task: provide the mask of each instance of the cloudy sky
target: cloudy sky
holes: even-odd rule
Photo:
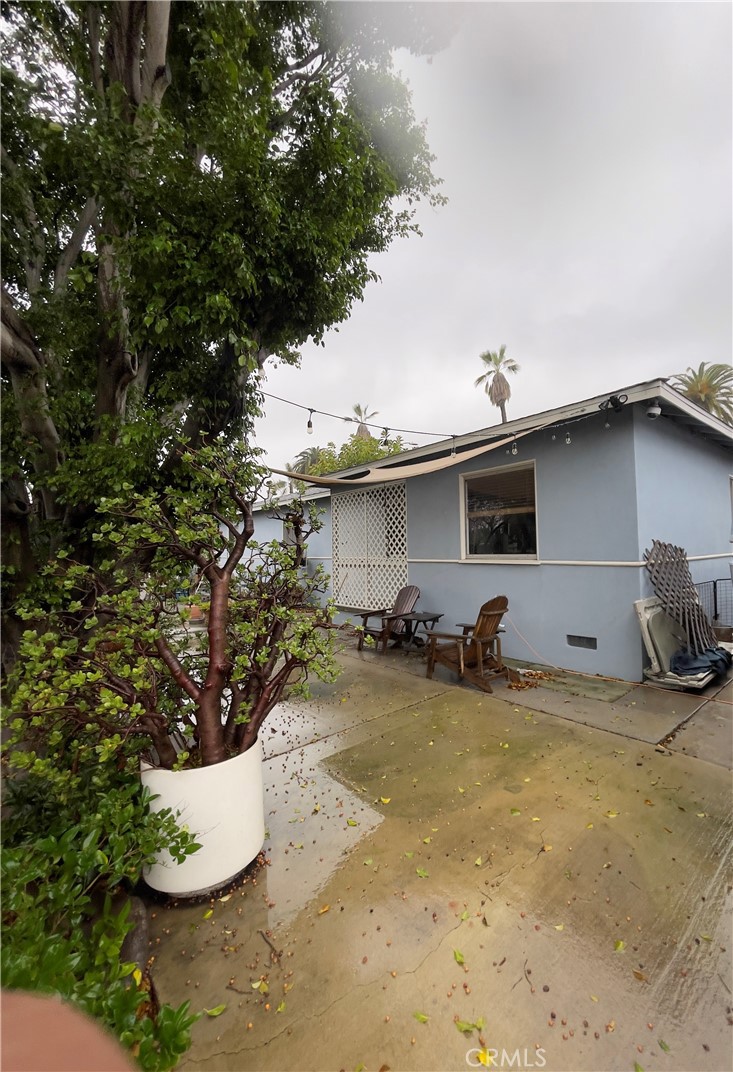
[[[660,376],[668,376],[704,361],[732,360],[731,129],[731,6],[727,3],[510,3],[463,4],[460,28],[449,47],[431,60],[398,59],[412,89],[415,114],[427,122],[429,142],[449,205],[419,212],[423,236],[402,240],[372,262],[382,281],[369,287],[348,322],[327,334],[325,347],[303,347],[301,368],[269,368],[263,390],[317,410],[348,416],[354,403],[369,404],[382,425],[435,433],[402,437],[418,444],[492,425],[501,417],[473,382],[482,370],[479,353],[504,345],[522,369],[511,381],[510,419]],[[306,446],[343,443],[354,426],[314,414],[314,435],[306,436],[307,413],[266,398],[266,417],[258,422],[257,439],[272,466],[281,467]]]

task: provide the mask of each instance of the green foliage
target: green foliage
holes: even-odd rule
[[[148,794],[136,777],[136,749],[117,740],[107,749],[99,748],[105,739],[92,725],[71,735],[54,719],[50,732],[44,733],[42,713],[29,721],[11,717],[6,724],[3,841],[2,974],[4,987],[59,994],[107,1026],[150,1072],[172,1069],[190,1044],[190,1029],[197,1016],[190,1014],[187,1003],[176,1009],[164,1005],[153,1018],[149,1011],[149,995],[137,966],[121,960],[122,945],[132,926],[126,893],[140,877],[143,865],[163,846],[179,859],[196,847],[189,836],[179,829],[170,811],[151,813]],[[58,654],[38,647],[25,674],[64,676]]]
[[[173,445],[185,440],[196,447],[250,429],[258,398],[254,373],[271,354],[294,364],[299,345],[347,318],[374,273],[369,257],[413,230],[417,201],[441,202],[422,125],[415,121],[407,88],[394,71],[391,51],[402,46],[421,53],[439,46],[429,14],[407,5],[398,21],[368,5],[228,3],[83,4],[52,1],[3,4],[3,270],[4,376],[10,416],[3,439],[5,473],[16,469],[33,488],[33,524],[56,528],[35,550],[84,542],[92,505],[102,496],[120,494],[125,480],[141,491],[164,486],[170,474]],[[159,443],[148,433],[157,426],[166,430]]]
[[[264,719],[288,689],[304,692],[309,675],[332,681],[337,671],[332,655],[331,608],[320,604],[328,580],[320,567],[309,573],[301,565],[305,540],[320,523],[313,507],[291,504],[284,519],[295,536],[293,543],[257,543],[252,539],[251,504],[266,476],[247,447],[215,447],[182,454],[174,485],[164,492],[133,493],[102,499],[91,543],[101,549],[98,565],[80,564],[64,551],[42,573],[39,583],[15,609],[24,625],[17,662],[9,683],[9,719],[27,746],[14,754],[14,764],[28,770],[48,766],[48,747],[57,748],[58,771],[52,766],[47,776],[57,780],[57,792],[64,792],[65,769],[112,763],[153,743],[163,766],[181,765],[170,740],[179,733],[190,739],[190,763],[215,763],[252,745]],[[207,630],[193,646],[178,607],[179,593],[190,590],[208,617]]]
[[[702,362],[697,369],[690,368],[670,379],[671,386],[714,416],[733,426],[733,368],[728,364]]]
[[[401,438],[381,441],[372,436],[362,436],[356,431],[338,450],[333,443],[329,443],[326,448],[320,448],[316,459],[306,471],[314,475],[321,475],[360,466],[379,459],[401,453],[404,448]]]
[[[187,1005],[146,1016],[148,996],[131,965],[120,962],[120,950],[130,927],[126,911],[112,896],[131,888],[162,846],[179,861],[198,847],[167,812],[152,813],[138,776],[141,753],[152,762],[151,743],[161,764],[172,767],[220,761],[251,746],[266,716],[287,691],[307,695],[309,677],[334,680],[337,670],[332,651],[331,608],[318,603],[328,580],[320,568],[309,574],[303,566],[305,542],[319,521],[311,509],[292,503],[283,517],[293,542],[253,542],[250,504],[265,477],[250,450],[220,445],[182,454],[175,481],[164,493],[128,493],[102,501],[92,541],[101,553],[96,565],[76,561],[68,551],[60,551],[14,609],[23,626],[18,656],[7,684],[3,729],[7,819],[3,825],[3,985],[61,994],[109,1026],[150,1072],[172,1068],[187,1046],[192,1018]],[[193,644],[177,602],[180,591],[192,588],[208,617],[208,630]]]

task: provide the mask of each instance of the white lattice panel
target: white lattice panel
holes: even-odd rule
[[[395,483],[374,488],[332,495],[333,547],[333,584],[336,602],[346,607],[366,607],[391,606],[400,588],[407,584],[407,545],[405,484]]]

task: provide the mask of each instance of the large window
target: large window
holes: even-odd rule
[[[464,476],[466,532],[466,550],[468,556],[520,555],[535,556],[537,551],[534,464],[501,468],[474,476]]]

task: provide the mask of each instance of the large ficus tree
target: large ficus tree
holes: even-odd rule
[[[394,47],[430,52],[440,43],[433,5],[245,2],[63,2],[2,3],[6,34],[3,70],[3,218],[2,361],[4,385],[3,531],[10,542],[3,559],[23,582],[55,546],[81,543],[96,501],[125,482],[139,488],[161,486],[172,477],[176,445],[182,440],[196,448],[219,437],[239,435],[256,408],[256,373],[270,354],[294,363],[299,345],[344,319],[374,273],[368,258],[413,229],[416,200],[439,201],[423,127],[413,117],[408,90],[392,68]]]

